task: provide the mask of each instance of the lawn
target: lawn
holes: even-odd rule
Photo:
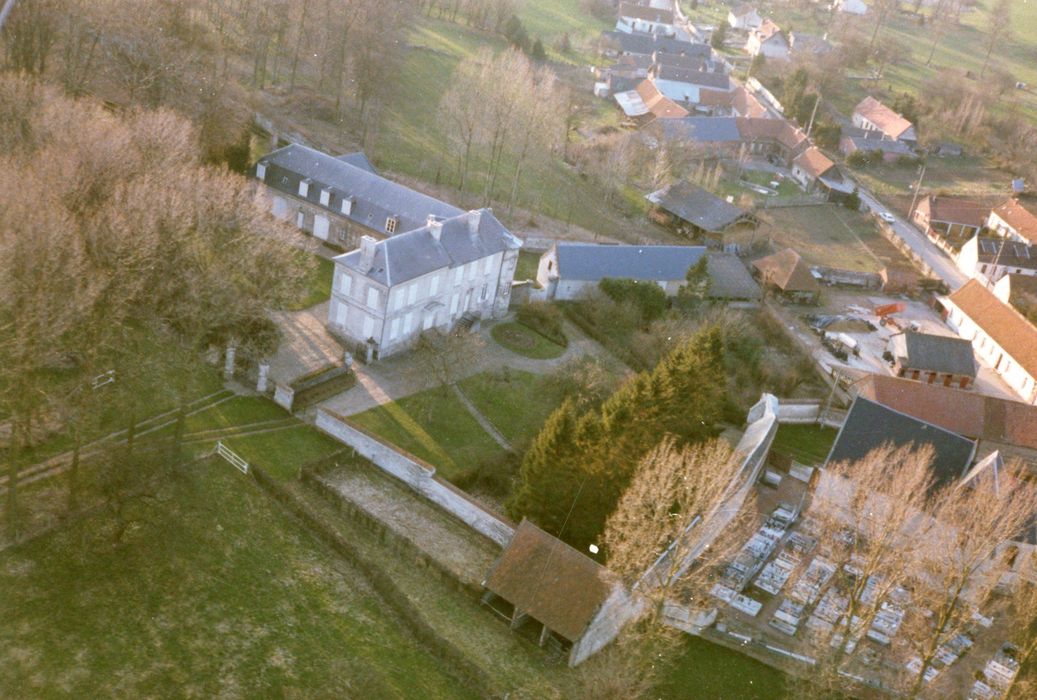
[[[186,418],[186,432],[190,433],[275,420],[291,418],[291,414],[268,399],[254,396],[237,396]]]
[[[814,466],[823,464],[839,431],[831,428],[814,425],[802,425],[786,424],[779,427],[771,449],[805,465]]]
[[[909,267],[909,263],[891,243],[881,236],[872,220],[864,215],[836,205],[829,204],[818,206],[792,207],[770,209],[760,213],[762,223],[756,235],[757,239],[767,236],[776,249],[794,248],[808,263],[858,271],[878,272],[886,266]]]
[[[533,359],[551,359],[559,357],[565,353],[566,348],[551,341],[525,325],[513,322],[496,324],[491,331],[492,338],[500,345],[517,354]]]
[[[427,390],[352,416],[351,420],[371,432],[435,466],[439,474],[452,482],[464,477],[483,461],[500,456],[503,450],[480,426],[453,392],[443,387]]]
[[[334,270],[334,264],[328,259],[302,251],[295,251],[298,256],[311,256],[314,260],[314,264],[306,276],[302,293],[297,301],[285,309],[291,311],[299,311],[327,301],[330,297]]]
[[[519,258],[514,276],[515,281],[532,280],[536,280],[540,261],[540,254],[530,251],[520,251]]]
[[[461,381],[459,385],[466,395],[483,415],[516,447],[521,447],[529,443],[538,432],[549,415],[562,401],[563,397],[551,375],[538,375],[524,371],[508,370],[504,372],[478,374]]]
[[[361,574],[317,543],[249,480],[221,461],[207,460],[165,485],[162,501],[149,507],[146,519],[130,530],[121,546],[112,546],[105,517],[94,516],[0,555],[0,694],[6,697],[403,697],[466,698],[475,696],[447,672],[442,663],[414,640],[366,583]]]
[[[659,697],[669,700],[780,700],[785,697],[785,681],[782,673],[760,662],[700,638],[686,635],[684,639],[684,647],[674,669],[669,672],[667,681],[658,688]]]

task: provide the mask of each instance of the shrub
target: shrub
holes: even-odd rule
[[[495,498],[503,499],[511,493],[521,462],[521,458],[517,453],[507,452],[503,455],[485,458],[478,463],[474,469],[456,480],[456,485],[463,490],[486,495]]]
[[[562,323],[563,317],[561,311],[555,306],[546,302],[533,302],[520,306],[515,314],[518,322],[557,344],[563,347],[567,347],[568,341],[562,329]]]
[[[643,323],[649,323],[661,317],[668,308],[668,299],[662,288],[652,282],[640,282],[635,280],[606,278],[599,281],[599,288],[610,298],[617,303],[631,302],[638,308]]]
[[[852,167],[860,169],[866,167],[870,164],[871,160],[867,152],[860,150],[858,150],[851,153],[847,158],[847,164]]]

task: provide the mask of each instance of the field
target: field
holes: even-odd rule
[[[932,157],[928,161],[922,184],[922,193],[982,196],[1004,195],[1008,188],[1011,175],[991,165],[981,158],[973,157],[949,158]],[[910,194],[919,176],[919,166],[899,166],[895,164],[885,164],[881,166],[849,170],[862,185],[878,196],[905,195],[910,201]],[[909,202],[904,208],[905,213],[909,206]]]
[[[776,250],[793,247],[808,263],[858,271],[878,272],[886,266],[907,267],[909,263],[896,248],[879,233],[874,223],[862,214],[829,204],[820,206],[792,207],[766,210],[760,213],[763,222],[755,236],[769,238]]]
[[[530,280],[536,280],[541,254],[524,250],[519,252],[519,258],[514,277],[515,281]]]
[[[305,278],[303,285],[303,292],[298,300],[286,309],[292,311],[305,309],[328,300],[330,296],[334,269],[334,264],[328,259],[315,255],[298,251],[297,255],[311,255],[314,260],[314,264]]]
[[[565,352],[565,348],[555,343],[524,325],[512,322],[495,325],[491,332],[493,339],[500,345],[517,354],[533,359],[550,359],[559,357]]]
[[[826,459],[837,434],[835,429],[810,425],[785,424],[779,426],[772,448],[774,452],[784,455],[806,465],[821,465]]]
[[[661,696],[674,700],[780,700],[785,697],[785,681],[782,673],[760,662],[697,637],[685,636],[682,652],[677,660],[674,668],[667,676],[667,680],[659,690]]]
[[[411,697],[460,698],[475,697],[403,629],[399,621],[382,604],[357,571],[325,550],[245,477],[221,461],[208,460],[165,485],[162,502],[148,509],[148,515],[117,548],[111,545],[104,516],[94,516],[0,555],[0,695],[7,697]]]

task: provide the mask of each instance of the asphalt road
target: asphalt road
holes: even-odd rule
[[[896,233],[933,271],[953,291],[964,285],[970,279],[960,271],[951,259],[922,233],[904,219],[894,214],[895,221],[891,225]],[[881,213],[890,211],[868,191],[858,185],[858,192],[863,204],[867,209]]]

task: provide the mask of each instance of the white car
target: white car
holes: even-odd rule
[[[891,224],[896,222],[895,216],[888,212],[883,212],[879,214],[879,215],[882,220],[886,222]]]

